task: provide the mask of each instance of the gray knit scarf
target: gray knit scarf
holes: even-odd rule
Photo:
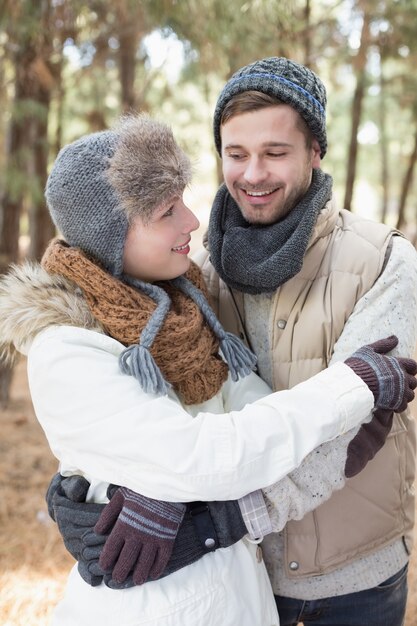
[[[211,261],[216,271],[227,285],[244,293],[253,294],[273,292],[281,285],[297,274],[301,269],[308,243],[319,213],[331,197],[332,191],[332,177],[321,170],[314,168],[311,184],[307,193],[282,221],[267,226],[251,225],[244,219],[238,206],[229,193],[225,185],[221,186],[215,198],[211,213],[208,232],[208,239]]]

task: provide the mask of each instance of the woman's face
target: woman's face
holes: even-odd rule
[[[188,270],[190,263],[188,256],[190,249],[191,232],[195,231],[199,226],[199,221],[189,208],[184,203],[182,197],[176,196],[171,201],[160,206],[155,210],[149,222],[144,223],[140,216],[136,217],[129,227],[124,247],[123,266],[123,271],[130,276],[146,282],[152,282],[176,278]]]

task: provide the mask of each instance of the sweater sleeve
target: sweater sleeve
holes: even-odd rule
[[[162,397],[144,393],[136,379],[120,373],[117,358],[123,346],[111,338],[85,329],[62,327],[54,327],[42,332],[35,340],[28,354],[28,372],[32,398],[37,416],[46,434],[53,453],[69,471],[80,472],[104,481],[121,484],[147,496],[159,499],[176,501],[236,499],[249,492],[277,481],[295,468],[307,454],[324,440],[329,440],[346,431],[364,419],[373,406],[373,396],[364,383],[342,362],[291,390],[271,394],[236,410],[225,411],[220,394],[200,408],[196,408],[193,417],[182,407],[173,393]],[[250,376],[245,384],[254,385]]]
[[[347,449],[350,442],[358,432],[358,427],[338,437],[334,441],[324,443],[306,457],[301,465],[277,483],[263,490],[265,501],[272,527],[272,532],[278,532],[282,530],[288,521],[301,519],[308,513],[330,498],[333,492],[340,489],[345,485],[346,479],[344,471],[347,455]]]

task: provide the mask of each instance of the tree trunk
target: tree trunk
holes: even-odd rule
[[[365,92],[367,51],[368,51],[370,35],[370,15],[364,10],[360,45],[358,53],[354,61],[354,65],[356,72],[356,87],[352,104],[352,120],[350,142],[347,163],[347,173],[344,204],[344,209],[351,210],[356,173],[358,146],[357,136],[361,119],[363,98]]]
[[[7,172],[5,189],[1,201],[0,240],[0,272],[5,272],[9,264],[17,261],[19,254],[19,224],[25,190],[24,186],[27,175],[27,165],[25,155],[25,149],[29,132],[30,121],[27,115],[22,115],[28,99],[28,84],[26,68],[27,55],[17,53],[15,57],[15,93],[10,124],[8,130],[8,139],[6,147],[6,166]]]
[[[397,222],[396,226],[399,230],[405,227],[406,223],[405,214],[405,209],[408,196],[410,190],[412,185],[413,177],[414,170],[417,159],[417,129],[414,136],[414,147],[412,152],[409,157],[408,166],[403,180],[400,197]]]
[[[119,38],[120,45],[119,54],[119,69],[121,86],[122,112],[128,112],[134,110],[136,101],[134,87],[136,60],[137,40],[134,28],[127,26],[123,28]]]
[[[53,158],[55,158],[62,146],[63,119],[64,111],[64,96],[65,92],[62,77],[63,61],[62,54],[59,61],[55,67],[55,80],[56,86],[54,94],[54,99],[56,103],[56,120],[57,118],[55,136],[53,142]]]
[[[120,78],[122,107],[123,112],[128,112],[136,109],[137,103],[137,99],[134,85],[135,81],[136,65],[136,60],[139,42],[144,36],[146,30],[144,22],[145,16],[139,2],[133,7],[129,0],[124,0],[117,3],[115,7],[119,26],[118,31],[119,46],[118,57],[119,74]]]
[[[24,192],[21,186],[17,185],[17,190],[12,186],[13,180],[16,176],[21,176],[25,171],[23,155],[29,120],[18,117],[13,112],[8,133],[8,143],[6,149],[7,173],[6,179],[9,183],[6,188],[1,201],[0,238],[0,273],[6,272],[10,264],[18,261],[19,253],[19,225]],[[0,362],[0,407],[4,408],[8,405],[10,387],[12,376],[12,367]],[[27,86],[23,72],[16,70],[14,110],[18,109],[20,103],[25,100]]]
[[[13,374],[13,368],[10,366],[0,362],[0,409],[6,409],[8,405],[10,398],[10,388],[12,380]]]
[[[31,74],[32,92],[31,96],[33,101],[37,103],[37,113],[32,117],[31,140],[32,151],[31,166],[35,184],[31,196],[31,203],[29,209],[29,225],[30,245],[28,254],[31,259],[40,260],[48,243],[55,233],[55,229],[46,206],[44,195],[44,191],[47,178],[48,154],[48,121],[52,88],[55,86],[55,80],[50,68],[50,59],[53,52],[51,26],[51,18],[52,4],[51,0],[46,0],[39,5],[42,36],[35,39],[36,51],[36,57],[30,68]]]
[[[385,81],[383,73],[383,62],[381,58],[380,90],[379,107],[380,144],[381,154],[381,186],[382,190],[381,211],[381,222],[385,223],[386,221],[388,211],[389,191],[389,178],[388,155],[388,144],[386,128],[386,121],[387,113],[386,104]]]
[[[309,67],[311,67],[311,51],[312,47],[311,42],[311,4],[310,0],[305,0],[304,11],[304,29],[305,35],[303,39],[304,49],[304,64]]]
[[[47,134],[48,126],[48,119],[50,99],[50,93],[48,88],[42,85],[38,85],[37,101],[41,106],[41,112],[32,122],[33,159],[32,163],[34,179],[37,183],[38,193],[33,193],[31,204],[29,208],[29,222],[30,244],[28,254],[29,258],[40,261],[48,243],[55,234],[55,229],[47,209],[43,193],[46,184],[47,176],[48,154],[48,138]]]
[[[10,36],[13,43],[11,60],[14,68],[14,83],[15,87],[12,114],[8,134],[9,139],[6,152],[7,171],[5,192],[1,200],[0,241],[0,272],[5,272],[9,264],[19,260],[19,227],[23,206],[26,199],[32,199],[35,206],[42,206],[44,214],[38,229],[43,237],[49,236],[48,229],[49,225],[43,200],[43,191],[46,177],[47,115],[49,99],[49,92],[52,82],[48,67],[51,50],[49,27],[50,1],[46,0],[30,7],[34,12],[27,21],[27,28],[14,31],[10,27]],[[10,367],[3,364],[0,368],[0,404],[4,406],[8,403],[10,383],[12,374]],[[33,28],[35,16],[40,22],[37,28]],[[35,103],[41,105],[42,115],[39,119],[39,107],[34,107]],[[17,7],[18,13],[24,9],[22,5]],[[34,256],[39,258],[39,249]],[[35,143],[31,142],[35,137]]]

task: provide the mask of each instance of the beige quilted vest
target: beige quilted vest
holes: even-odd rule
[[[333,348],[357,302],[372,286],[382,271],[387,250],[393,231],[384,225],[365,220],[345,211],[337,212],[331,201],[321,213],[307,251],[302,271],[277,290],[272,306],[271,317],[271,343],[273,351],[273,381],[275,390],[289,388],[327,367]],[[406,413],[395,417],[394,425],[385,445],[375,458],[357,477],[350,479],[344,489],[335,493],[331,499],[301,520],[288,523],[285,530],[285,558],[288,577],[297,578],[325,573],[388,544],[402,536],[407,550],[411,551],[414,516],[414,494],[413,489],[415,444],[414,421]],[[195,260],[201,264],[213,298],[213,305],[226,328],[246,338],[243,315],[242,294],[230,291],[216,275],[205,253]]]

